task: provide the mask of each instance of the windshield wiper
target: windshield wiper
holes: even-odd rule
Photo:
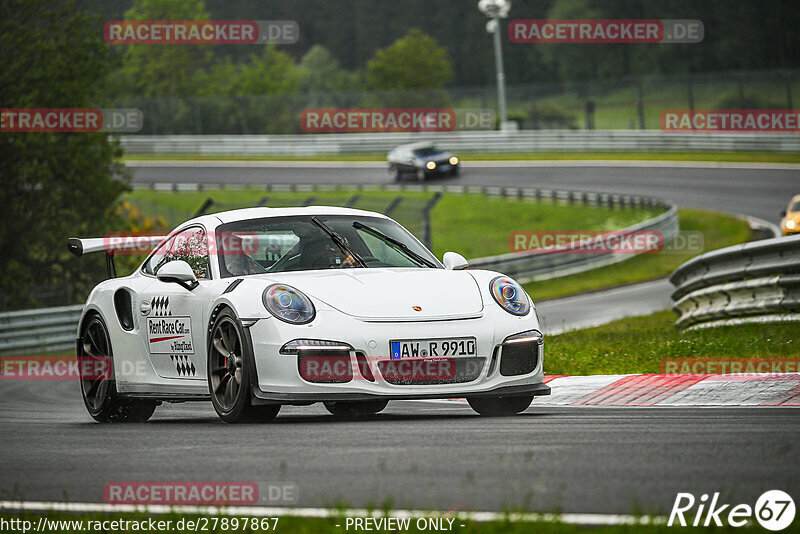
[[[354,221],[353,226],[354,228],[363,230],[373,235],[403,252],[407,256],[419,264],[432,268],[436,268],[435,264],[420,255],[409,249],[407,245],[398,240],[391,237],[377,230],[358,221]]]
[[[323,222],[317,216],[312,216],[311,221],[322,229],[340,249],[347,253],[357,261],[362,267],[366,268],[367,266],[363,259],[353,250],[341,236]]]

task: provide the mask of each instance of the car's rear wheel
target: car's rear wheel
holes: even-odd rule
[[[116,390],[115,377],[113,366],[113,353],[109,334],[105,323],[99,315],[93,314],[85,323],[82,329],[78,349],[80,380],[82,397],[87,410],[92,418],[99,422],[145,422],[152,416],[158,403],[154,400],[134,399],[121,398]]]
[[[362,418],[374,415],[385,409],[388,404],[388,400],[372,400],[368,401],[328,401],[323,403],[326,409],[332,414],[337,417],[352,419]]]
[[[466,398],[469,404],[478,414],[486,416],[508,416],[520,413],[529,407],[533,399],[533,396],[523,396],[521,397],[500,397],[490,398],[480,397]]]
[[[230,309],[225,309],[217,316],[212,327],[208,353],[208,380],[210,396],[216,412],[223,421],[231,423],[252,422],[266,422],[275,418],[280,410],[280,405],[253,405],[251,393],[255,378],[253,356],[249,344],[245,342],[245,334],[241,325]]]

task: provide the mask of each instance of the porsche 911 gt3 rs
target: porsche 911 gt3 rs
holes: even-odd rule
[[[320,401],[334,415],[353,417],[378,413],[393,399],[466,398],[474,410],[483,415],[509,415],[525,410],[535,396],[550,394],[543,380],[543,338],[533,302],[519,284],[498,272],[466,270],[467,262],[461,255],[448,251],[441,262],[401,225],[381,214],[345,208],[305,207],[301,208],[252,208],[201,216],[182,224],[169,235],[154,237],[155,248],[131,276],[107,279],[92,290],[83,309],[77,332],[77,357],[107,360],[110,372],[81,377],[81,390],[88,413],[97,421],[146,421],[161,402],[210,400],[218,415],[227,422],[266,421],[275,417],[282,405],[309,405]],[[67,246],[76,255],[105,251],[110,265],[125,246],[124,240],[71,238]]]

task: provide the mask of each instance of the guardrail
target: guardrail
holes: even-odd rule
[[[672,295],[675,310],[679,315],[676,325],[680,327],[701,326],[711,326],[759,321],[800,320],[800,236],[781,237],[742,244],[710,252],[692,259],[679,267],[670,277],[670,281],[676,288]]]
[[[76,329],[83,305],[57,307],[0,313],[0,353],[27,353],[41,350],[48,352],[73,349],[75,347]]]
[[[538,254],[513,253],[471,260],[469,268],[480,268],[501,272],[516,279],[522,283],[534,280],[543,280],[577,273],[620,262],[630,258],[630,254],[610,253],[599,254],[574,253]],[[615,232],[622,237],[638,231],[660,232],[663,243],[669,243],[677,236],[679,229],[677,207],[672,206],[668,211],[654,218]]]
[[[658,130],[522,130],[518,131],[478,131],[276,135],[173,135],[153,136],[137,135],[121,136],[121,145],[127,154],[185,154],[303,156],[327,154],[349,154],[384,153],[401,144],[424,140],[433,141],[452,151],[467,152],[541,152],[556,151],[579,152],[609,152],[619,151],[652,152],[753,151],[800,152],[800,137],[796,133],[760,132],[709,132],[669,133]]]
[[[665,209],[664,213],[635,225],[616,231],[621,234],[643,230],[660,231],[666,244],[678,233],[677,207],[657,198],[640,196],[532,188],[480,186],[451,186],[419,184],[344,185],[340,184],[268,184],[264,188],[269,191],[295,191],[310,192],[343,189],[366,191],[370,190],[476,194],[525,200],[533,202],[548,202],[610,208],[636,208]],[[49,352],[74,348],[76,328],[82,305],[61,307],[0,313],[0,353],[14,352],[19,354],[37,351]],[[497,270],[524,282],[536,279],[544,279],[583,271],[629,259],[631,254],[535,254],[511,253],[503,255],[470,260],[470,268]],[[160,190],[196,190],[208,188],[209,184],[175,184],[153,183],[148,186]],[[238,188],[246,185],[226,183],[225,188]]]

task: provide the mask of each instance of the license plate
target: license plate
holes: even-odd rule
[[[440,165],[439,168],[441,171],[445,171],[450,170],[451,166],[448,164],[442,164],[444,165]]]
[[[476,341],[474,337],[458,338],[420,339],[390,341],[390,354],[392,360],[399,360],[409,358],[464,357],[476,356]]]

